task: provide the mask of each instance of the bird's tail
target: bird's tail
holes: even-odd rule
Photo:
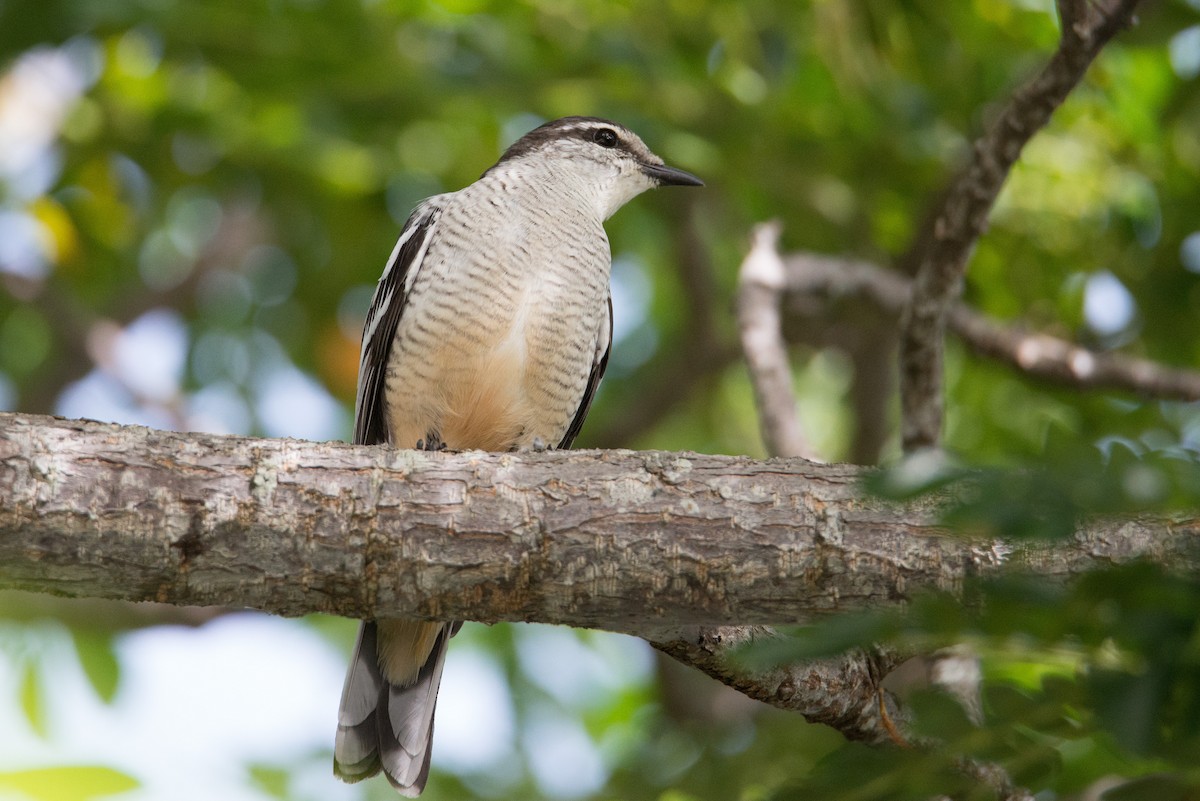
[[[382,769],[390,782],[404,796],[415,797],[422,792],[428,777],[434,714],[448,640],[461,624],[443,625],[428,658],[411,684],[404,686],[391,685],[381,674],[377,649],[378,630],[375,621],[362,623],[343,690],[335,745],[334,772],[343,781],[356,782],[374,775]]]

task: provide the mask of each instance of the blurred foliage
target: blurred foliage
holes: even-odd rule
[[[412,205],[423,196],[468,184],[515,138],[542,120],[570,113],[609,116],[632,126],[662,157],[707,179],[705,191],[649,193],[610,220],[618,326],[614,358],[579,444],[760,454],[751,392],[735,353],[730,301],[749,226],[771,216],[784,221],[786,246],[895,263],[995,105],[1053,50],[1058,28],[1050,0],[877,0],[868,4],[828,0],[438,0],[0,0],[0,408],[82,415],[169,427],[328,439],[348,436],[361,320],[383,261]],[[522,733],[547,715],[582,729],[602,756],[604,785],[590,797],[669,801],[977,796],[952,761],[963,754],[1003,763],[1049,798],[1068,798],[1106,777],[1142,777],[1110,798],[1196,798],[1197,708],[1197,590],[1192,583],[1136,566],[1059,588],[1014,579],[974,590],[984,602],[967,610],[948,597],[918,600],[905,618],[878,612],[826,622],[792,645],[792,657],[885,640],[926,647],[965,639],[983,654],[987,720],[977,728],[934,697],[913,700],[917,727],[947,741],[940,752],[868,751],[786,714],[750,709],[718,714],[711,690],[665,669],[651,681],[632,680],[594,704],[564,704],[527,675],[511,628],[466,629],[458,640],[498,665],[510,687]],[[980,310],[1104,350],[1117,348],[1185,368],[1200,369],[1200,2],[1162,0],[1104,52],[1082,85],[1025,151],[972,258],[964,296]],[[886,493],[947,492],[947,522],[974,534],[1058,537],[1086,514],[1195,509],[1200,421],[1197,405],[1068,390],[1031,381],[951,345],[947,355],[947,442],[958,462],[897,467],[876,488]],[[64,632],[35,625],[0,633],[0,649],[29,736],[53,739],[54,672],[73,658],[101,703],[119,699],[123,673],[115,645],[126,622],[75,621],[67,649],[39,648]],[[852,322],[834,321],[795,353],[802,415],[824,457],[895,453],[894,438],[855,448],[863,392],[890,392],[838,338]],[[435,768],[428,798],[565,797],[536,778],[528,737],[518,733],[513,760],[483,776]],[[36,798],[82,798],[131,786],[123,773],[87,766],[0,773],[0,791]],[[252,797],[324,797],[328,752],[291,764],[247,763],[245,784]],[[316,618],[307,624],[348,651],[350,624]],[[392,798],[385,783],[365,783],[351,797]],[[584,632],[574,636],[600,658],[603,648]]]
[[[965,606],[959,596],[929,593],[916,597],[905,612],[879,610],[844,616],[790,632],[786,638],[747,649],[741,656],[751,667],[829,656],[851,648],[886,644],[924,653],[967,642],[983,664],[983,722],[973,723],[954,699],[928,689],[915,691],[903,704],[916,736],[937,748],[873,749],[850,743],[835,750],[808,776],[776,797],[927,798],[943,794],[967,798],[986,798],[979,787],[965,788],[957,764],[964,759],[1000,764],[1019,783],[1046,798],[1069,798],[1103,779],[1121,788],[1117,798],[1196,798],[1200,793],[1196,756],[1200,751],[1200,582],[1143,562],[1087,574],[1067,585],[1055,585],[1035,576],[1010,576],[972,583],[962,594],[974,600]],[[845,786],[846,764],[859,763],[864,771],[851,789]],[[1155,781],[1121,781],[1154,774]]]
[[[81,627],[75,627],[71,632],[79,662],[92,688],[100,699],[106,703],[112,703],[120,681],[120,666],[114,654],[111,634]]]
[[[0,771],[0,791],[17,792],[36,801],[86,801],[123,792],[137,787],[137,782],[127,775],[107,767],[87,766],[27,770],[6,772]]]
[[[936,452],[915,453],[865,477],[865,491],[892,500],[908,500],[933,492],[940,501],[940,522],[955,531],[976,536],[1017,540],[1066,538],[1072,536],[1089,515],[1132,515],[1143,512],[1194,514],[1200,507],[1200,450],[1190,443],[1151,449],[1144,442],[1111,437],[1094,444],[1078,439],[1057,425],[1049,426],[1041,458],[1019,466],[971,466]]]

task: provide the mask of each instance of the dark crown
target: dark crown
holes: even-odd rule
[[[629,132],[624,126],[604,118],[580,116],[569,116],[550,121],[534,129],[520,138],[509,147],[497,162],[497,165],[525,156],[542,148],[548,143],[565,139],[591,140],[598,130],[609,129],[616,133],[618,137],[617,149],[629,151],[626,141]]]

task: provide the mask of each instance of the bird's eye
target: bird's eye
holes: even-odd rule
[[[612,129],[606,128],[602,128],[595,131],[593,137],[593,141],[600,146],[607,148],[612,148],[616,146],[619,140],[617,135]]]

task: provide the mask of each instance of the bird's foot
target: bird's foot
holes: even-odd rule
[[[446,444],[436,432],[431,432],[425,438],[417,440],[414,449],[429,452],[446,452],[448,449]]]

